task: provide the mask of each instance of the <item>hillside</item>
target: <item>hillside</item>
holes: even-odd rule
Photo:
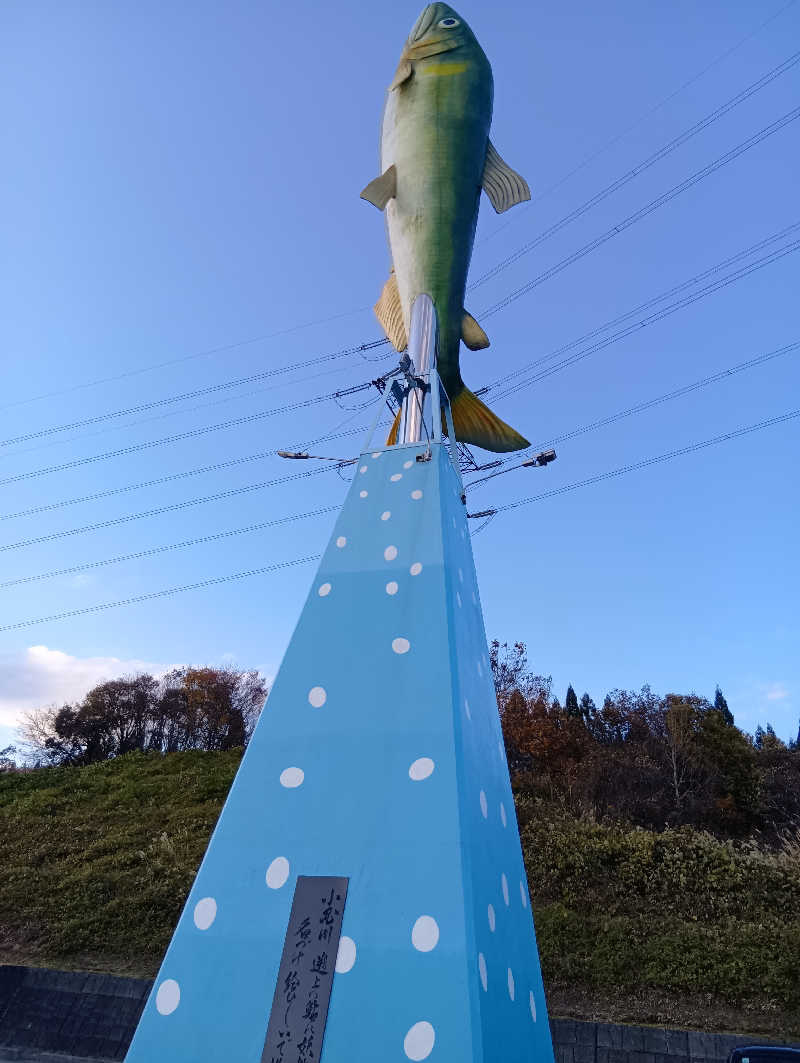
[[[800,1035],[800,849],[787,842],[779,852],[762,850],[753,842],[722,842],[689,827],[657,832],[575,818],[524,793],[518,796],[518,814],[536,915],[537,932],[551,1011],[555,1015],[755,1032],[792,1038]],[[240,759],[240,751],[218,753],[132,754],[86,767],[57,767],[0,776],[0,961],[154,976]]]

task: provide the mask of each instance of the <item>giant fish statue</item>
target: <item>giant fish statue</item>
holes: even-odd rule
[[[506,164],[489,140],[493,98],[493,80],[490,64],[467,22],[445,3],[432,3],[424,9],[408,37],[386,99],[381,132],[381,175],[365,187],[360,196],[385,211],[393,267],[374,312],[397,351],[407,349],[413,299],[426,292],[434,303],[438,321],[438,370],[451,404],[456,439],[490,451],[505,452],[526,448],[529,442],[487,408],[463,383],[459,363],[460,341],[473,351],[490,346],[485,332],[463,306],[482,188],[498,214],[531,197],[527,182]],[[396,443],[399,413],[387,443]]]

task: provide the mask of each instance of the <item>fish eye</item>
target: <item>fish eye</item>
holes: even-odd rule
[[[438,26],[444,28],[454,28],[460,24],[458,19],[451,17],[447,17],[439,20]]]

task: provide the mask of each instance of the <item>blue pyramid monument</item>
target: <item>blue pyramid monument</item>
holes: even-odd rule
[[[351,485],[264,711],[239,769],[127,1055],[127,1063],[385,1063],[429,1059],[434,1063],[552,1063],[553,1055],[530,903],[481,610],[460,472],[436,422],[428,439],[362,452]]]

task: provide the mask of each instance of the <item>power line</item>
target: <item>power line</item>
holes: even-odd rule
[[[234,537],[301,520],[314,518],[338,511],[339,506],[332,505],[305,512],[273,519],[173,543],[149,548],[130,553],[92,562],[88,562],[33,575],[0,582],[0,589],[49,579],[134,560],[151,557],[159,554]]]
[[[511,460],[517,459],[526,453],[565,441],[617,422],[625,418],[694,392],[712,384],[731,377],[750,368],[758,367],[786,354],[792,353],[800,349],[800,341],[796,341],[781,347],[754,357],[689,384],[651,399],[643,401],[607,417],[588,423],[539,443],[522,452],[517,453],[513,458],[500,459],[504,464]],[[470,482],[467,486],[473,488],[498,476],[522,467],[522,463],[504,469],[500,469]]]
[[[736,438],[789,420],[800,416],[799,409],[709,439],[600,474],[498,507],[497,512],[508,512],[522,506],[613,478]],[[0,626],[0,632],[8,631],[160,598],[271,572],[317,560],[319,555],[313,555],[207,579],[137,596]]]
[[[481,319],[485,319],[506,308],[515,301],[630,227],[719,169],[800,117],[800,107],[797,107],[736,146],[717,159],[653,200],[527,283],[519,287],[480,314]]]
[[[724,442],[800,417],[800,408],[775,417],[662,454],[603,473],[497,507],[497,513],[506,512],[528,504],[549,498],[660,463]]]
[[[764,249],[800,229],[800,220],[721,261],[642,303],[543,356],[507,373],[484,387],[490,389],[499,387],[520,376],[539,365],[547,362],[633,317],[638,314],[699,283],[720,272],[727,267]]]
[[[710,70],[736,51],[792,6],[796,0],[790,0],[745,36],[649,109],[631,124],[608,140],[587,156],[570,171],[534,197],[534,202],[538,204],[543,199],[613,146],[687,88],[696,82]],[[492,233],[483,238],[482,242],[487,242],[513,223],[513,218],[498,226]]]
[[[800,50],[746,88],[669,142],[545,230],[531,241],[523,245],[510,255],[478,277],[469,287],[470,291],[482,285],[510,266],[592,208],[667,156],[792,68],[800,61]]]
[[[645,317],[553,365],[541,370],[526,380],[518,381],[496,396],[495,399],[505,398],[564,369],[630,335],[696,302],[800,249],[800,240],[797,240],[737,270]]]
[[[344,355],[375,348],[389,341],[371,341],[313,358],[297,364],[271,369],[170,396],[55,426],[48,427],[0,440],[0,448],[53,434],[59,433],[164,406],[204,395],[217,393],[224,390],[338,359]],[[238,399],[273,389],[267,388],[222,400]],[[170,415],[189,412],[206,407],[201,406],[172,412]],[[299,383],[318,378],[322,373],[289,383]],[[335,369],[325,373],[341,371]]]
[[[217,577],[128,598],[72,610],[48,616],[0,626],[0,633],[47,622],[65,619],[170,596],[176,594],[220,584],[253,576],[265,574],[311,562],[319,559],[319,555],[311,555]]]
[[[147,441],[95,455],[88,456],[57,465],[50,466],[0,479],[0,486],[31,478],[71,469],[86,464],[113,458],[203,435],[208,433],[232,428],[284,413],[294,412],[333,399],[333,392],[308,399],[218,423],[189,430],[159,439]],[[372,382],[337,391],[337,395],[352,394],[372,387]]]

